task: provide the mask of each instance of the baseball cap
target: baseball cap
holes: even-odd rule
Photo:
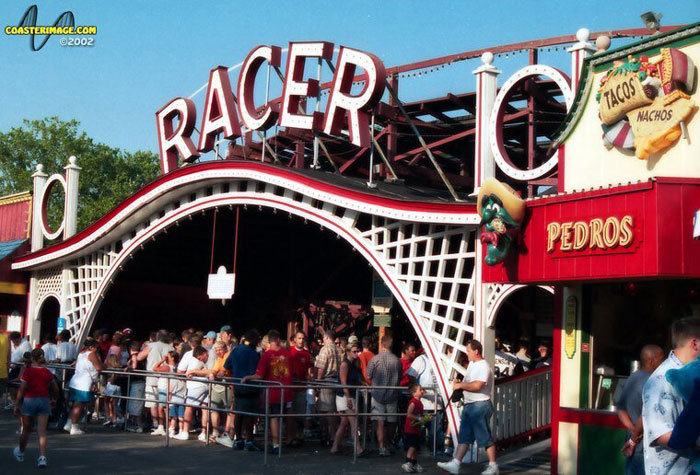
[[[217,335],[215,331],[209,331],[209,332],[205,334],[205,338],[207,338],[215,340]]]
[[[232,327],[229,325],[225,325],[221,327],[220,332],[223,332],[232,333]]]
[[[126,328],[121,332],[126,336],[127,336],[131,335],[132,331],[130,328]]]
[[[353,335],[348,338],[348,343],[351,344],[355,344],[359,342],[359,340],[357,336]]]

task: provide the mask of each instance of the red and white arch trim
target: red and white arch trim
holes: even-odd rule
[[[265,206],[311,221],[343,238],[360,253],[384,280],[407,315],[437,374],[444,398],[449,396],[448,378],[453,371],[464,372],[465,368],[458,364],[460,353],[466,352],[462,342],[473,336],[475,325],[473,294],[477,216],[474,205],[422,203],[387,199],[327,184],[287,170],[258,164],[230,162],[215,162],[183,168],[153,182],[86,230],[61,244],[33,253],[17,261],[14,268],[34,269],[37,278],[45,267],[61,266],[64,290],[61,312],[67,319],[67,327],[80,342],[86,337],[105,295],[125,260],[135,255],[161,232],[190,215],[220,206],[239,205]],[[450,413],[451,423],[456,424],[455,414]]]
[[[184,187],[191,186],[195,189],[198,183],[230,179],[249,179],[280,187],[327,203],[370,214],[394,219],[432,223],[477,225],[479,221],[474,205],[451,203],[436,203],[414,202],[384,198],[325,183],[289,170],[258,163],[226,161],[215,161],[181,168],[161,177],[145,187],[91,226],[67,241],[41,250],[16,260],[12,269],[29,269],[73,255],[86,249],[99,247],[105,237],[116,230],[128,230],[133,217],[140,215],[153,204],[158,208],[163,197]]]

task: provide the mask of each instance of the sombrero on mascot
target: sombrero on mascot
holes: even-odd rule
[[[488,265],[494,265],[503,261],[512,247],[515,240],[518,236],[522,221],[525,215],[525,203],[510,186],[493,178],[488,178],[481,186],[477,200],[477,211],[481,217],[481,223],[484,227],[481,237],[481,242],[487,244],[487,252],[484,262]]]

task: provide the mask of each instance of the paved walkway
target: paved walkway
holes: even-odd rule
[[[50,430],[48,445],[49,471],[72,474],[104,474],[108,473],[133,474],[153,473],[158,474],[171,474],[187,472],[221,475],[222,469],[238,474],[358,474],[371,473],[375,475],[404,473],[399,469],[404,460],[403,453],[386,458],[371,456],[352,463],[352,456],[333,456],[316,444],[308,444],[304,448],[286,450],[280,457],[268,455],[268,466],[263,466],[263,453],[235,452],[219,445],[206,446],[198,441],[171,441],[171,447],[165,447],[165,437],[121,432],[91,424],[88,433],[82,436],[70,436],[66,433]],[[32,434],[23,463],[17,463],[12,455],[12,448],[17,445],[19,436],[15,434],[17,423],[8,411],[0,411],[0,473],[7,474],[37,473],[36,461],[38,450],[36,434]],[[549,440],[545,440],[519,450],[499,456],[502,474],[524,473],[543,474],[549,473]],[[436,461],[427,454],[420,454],[419,463],[425,467],[427,474],[445,474],[436,465]],[[481,464],[464,464],[462,474],[478,474],[483,469]]]

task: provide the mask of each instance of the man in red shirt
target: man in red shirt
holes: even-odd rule
[[[304,332],[298,331],[295,335],[291,349],[291,359],[294,384],[305,385],[308,380],[311,363],[311,355],[304,347],[306,336]],[[306,414],[306,390],[302,388],[294,389],[293,414]],[[293,447],[300,446],[302,442],[302,438],[297,437],[298,426],[299,422],[304,422],[304,417],[291,419],[288,428],[288,438],[293,441],[289,444]]]
[[[369,362],[375,355],[372,351],[371,344],[372,346],[371,338],[367,336],[362,338],[362,351],[358,357],[361,363],[362,373],[364,381],[367,385],[371,385],[371,381],[367,374],[367,366]]]
[[[416,356],[416,347],[413,343],[408,343],[404,345],[401,358],[402,368],[402,378],[399,384],[401,386],[408,387],[410,383],[410,379],[407,373],[412,363]]]
[[[263,353],[257,367],[256,373],[242,378],[241,383],[256,379],[278,382],[286,386],[291,385],[293,381],[293,375],[291,353],[280,346],[280,333],[272,329],[267,335],[269,344],[269,349]],[[277,386],[270,386],[268,390],[268,401],[273,443],[273,450],[278,450],[281,438],[280,427],[280,418],[273,416],[284,412],[285,408],[289,408],[293,399],[293,392],[290,388],[283,390]],[[287,443],[291,442],[288,437]]]

